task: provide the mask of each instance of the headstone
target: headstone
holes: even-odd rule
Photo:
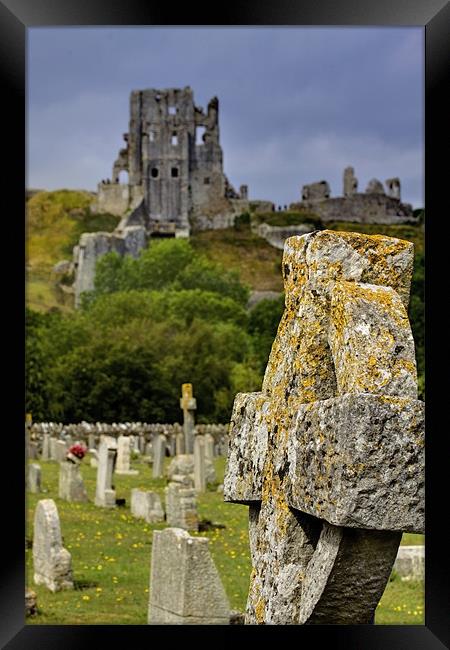
[[[138,437],[138,446],[140,454],[143,455],[145,451],[145,436],[140,434]]]
[[[213,435],[211,433],[207,433],[204,435],[205,449],[205,455],[206,459],[213,461],[213,460],[215,456],[215,443]]]
[[[193,453],[194,437],[194,427],[195,423],[194,418],[194,413],[197,407],[196,400],[193,396],[193,388],[191,383],[182,384],[182,396],[180,400],[180,407],[183,411],[183,428],[185,440],[185,453],[189,454]]]
[[[38,458],[38,443],[35,441],[30,441],[28,445],[28,458],[31,460],[37,460]]]
[[[45,461],[50,460],[51,456],[50,451],[50,436],[48,433],[44,433],[43,436],[42,449],[41,460]]]
[[[117,444],[117,457],[116,466],[115,470],[116,474],[137,475],[139,472],[130,468],[131,442],[130,437],[122,435],[118,437]]]
[[[373,620],[375,609],[386,587],[403,531],[422,532],[424,515],[424,409],[417,397],[414,345],[407,312],[413,263],[413,243],[386,237],[324,230],[286,240],[283,259],[286,305],[268,362],[261,392],[236,395],[231,421],[229,450],[224,483],[224,500],[249,504],[249,534],[253,568],[246,612],[246,624],[367,624]]]
[[[90,466],[94,468],[97,468],[98,466],[98,453],[96,449],[91,449],[89,450],[90,460]]]
[[[41,492],[41,467],[37,464],[30,464],[28,467],[28,490],[33,493],[37,493]]]
[[[228,625],[230,617],[230,606],[224,589],[208,548],[208,539],[203,537],[192,537],[185,531],[178,528],[167,528],[161,531],[154,531],[153,536],[150,582],[150,593],[148,619],[148,624],[161,624]]]
[[[152,456],[152,444],[149,442],[145,444],[144,456],[151,458]]]
[[[67,451],[66,443],[64,441],[60,440],[56,440],[55,443],[55,459],[57,462],[61,462],[65,460],[66,459]]]
[[[202,435],[196,434],[194,440],[194,486],[197,492],[204,492],[206,489],[206,478],[205,455],[205,443]]]
[[[55,592],[60,590],[73,588],[73,583],[70,553],[63,547],[62,542],[59,517],[55,502],[51,498],[38,501],[35,511],[33,545],[34,581],[36,585],[45,585],[50,591]]]
[[[117,451],[117,444],[115,439],[111,436],[101,435],[98,456],[97,478],[95,504],[104,507],[115,507],[116,494],[113,488],[112,481]]]
[[[166,439],[164,434],[156,434],[153,438],[153,457],[152,478],[159,478],[163,477],[164,473],[164,464],[166,445]]]
[[[176,457],[170,461],[167,471],[167,474],[170,481],[178,482],[190,486],[194,487],[194,454],[183,454]],[[206,483],[215,483],[216,479],[216,474],[213,462],[205,457],[205,467]]]
[[[51,437],[50,440],[50,459],[53,460],[57,460],[57,444],[58,440],[55,438]]]
[[[131,503],[130,505],[131,513],[134,517],[143,519],[148,523],[156,523],[164,521],[164,513],[159,495],[154,492],[144,491],[134,487],[131,491]]]
[[[89,449],[96,449],[95,436],[93,433],[89,433],[91,434],[88,434],[88,445]]]
[[[88,502],[88,497],[81,474],[79,464],[66,460],[60,463],[59,480],[59,490],[58,494],[61,499],[71,502]]]
[[[411,580],[424,580],[425,574],[425,547],[422,545],[409,546],[405,545],[399,547],[396,559],[394,565],[394,569],[402,579],[406,581]]]
[[[189,487],[185,487],[177,483],[171,482],[165,489],[165,500],[166,520],[168,525],[192,531],[198,531],[199,520],[198,515],[195,489]]]

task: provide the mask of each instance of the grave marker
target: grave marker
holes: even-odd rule
[[[398,239],[342,232],[320,231],[286,240],[283,259],[286,305],[268,362],[261,392],[236,395],[231,421],[229,450],[224,485],[224,500],[249,504],[249,533],[253,567],[245,623],[288,624],[367,624],[373,621],[374,612],[388,580],[403,532],[423,531],[424,501],[423,450],[423,403],[417,400],[416,372],[413,341],[407,313],[413,258],[413,244]]]

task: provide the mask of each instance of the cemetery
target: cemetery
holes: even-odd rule
[[[325,231],[287,239],[283,260],[286,306],[271,350],[260,392],[236,394],[229,425],[195,424],[197,404],[192,383],[182,384],[180,403],[183,425],[138,423],[60,425],[56,423],[29,424],[26,429],[28,454],[27,588],[36,594],[36,605],[28,621],[37,624],[187,624],[200,625],[247,624],[423,624],[424,442],[423,402],[417,399],[417,374],[412,334],[407,314],[414,250],[409,242],[387,237]],[[96,462],[88,463],[88,448]]]

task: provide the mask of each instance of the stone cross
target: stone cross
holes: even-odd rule
[[[62,542],[59,517],[55,502],[51,499],[43,499],[38,502],[36,507],[34,521],[33,545],[34,581],[37,585],[44,585],[53,592],[59,591],[63,589],[73,589],[73,583],[70,553],[63,547]]]
[[[102,435],[100,438],[100,443],[98,453],[98,462],[95,503],[97,506],[108,507],[115,507],[116,503],[116,494],[112,485],[112,481],[116,458],[117,450],[117,444],[116,439],[110,436]]]
[[[392,238],[326,230],[286,239],[283,260],[285,308],[267,365],[261,392],[237,395],[234,401],[223,499],[249,505],[249,535],[253,568],[246,611],[246,624],[370,624],[391,572],[403,531],[422,532],[424,524],[424,403],[418,400],[413,339],[407,313],[413,262],[413,244]]]
[[[184,453],[189,454],[193,453],[194,437],[194,412],[197,407],[196,400],[193,396],[193,389],[192,384],[186,383],[182,385],[182,396],[180,399],[180,407],[183,411],[183,415],[184,419],[183,426],[185,441],[185,449]]]
[[[211,557],[208,545],[208,539],[204,537],[192,537],[184,530],[177,528],[168,528],[160,531],[154,531],[153,536],[150,581],[150,592],[148,618],[148,624],[228,625],[230,617],[230,606],[218,572]]]

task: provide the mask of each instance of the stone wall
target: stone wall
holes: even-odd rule
[[[141,226],[131,226],[123,229],[123,231],[110,233],[105,232],[87,233],[82,234],[79,244],[74,250],[74,263],[76,275],[74,287],[75,291],[75,307],[79,307],[81,294],[86,291],[90,291],[94,289],[95,268],[97,260],[108,252],[116,252],[121,255],[128,254],[137,257],[141,249],[145,247],[147,240],[145,228]]]
[[[319,201],[304,201],[290,204],[289,210],[309,209],[315,212],[322,221],[350,221],[360,223],[397,224],[404,223],[416,223],[418,219],[413,216],[413,210],[411,205],[402,203],[398,200],[383,193],[356,193],[348,197],[334,197]]]
[[[102,183],[104,182],[98,184],[98,190],[96,202],[93,206],[93,212],[108,213],[118,216],[122,216],[127,210],[129,206],[130,196],[129,186],[127,184],[113,183]]]

